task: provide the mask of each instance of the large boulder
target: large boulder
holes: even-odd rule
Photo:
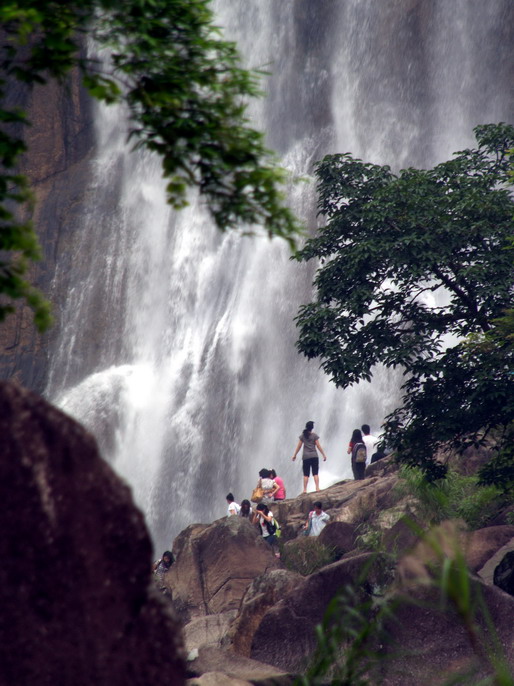
[[[392,579],[392,566],[388,556],[365,553],[329,565],[298,582],[297,587],[276,604],[265,614],[254,633],[251,645],[251,658],[268,663],[289,672],[302,672],[313,654],[316,646],[315,626],[322,621],[324,613],[330,601],[342,587],[348,584],[359,585],[360,590],[366,597],[378,587],[382,587]]]
[[[268,664],[259,662],[239,655],[231,651],[219,649],[211,646],[205,646],[199,649],[197,658],[188,663],[188,674],[193,678],[188,684],[202,686],[248,686],[252,684],[256,686],[292,686],[295,680],[292,676]],[[195,678],[201,677],[196,682]],[[172,684],[171,679],[168,683]]]
[[[78,424],[37,396],[9,382],[0,384],[0,559],[0,685],[7,686],[17,684],[97,686],[157,683],[164,672],[173,684],[184,684],[180,631],[166,604],[151,583],[152,545],[141,513],[134,505],[128,488],[99,456],[94,439]]]
[[[314,509],[314,502],[320,500],[324,510],[331,516],[331,522],[343,522],[354,526],[373,519],[378,511],[393,507],[397,504],[398,497],[393,489],[399,479],[395,473],[388,476],[369,478],[362,480],[346,480],[335,484],[319,493],[310,493],[297,498],[274,503],[273,511],[282,528],[282,541],[290,540],[296,537],[302,525],[306,522],[309,512]]]
[[[224,518],[209,525],[193,525],[180,534],[174,543],[173,550],[176,560],[166,577],[166,583],[172,588],[173,604],[185,623],[201,615],[216,614],[239,609],[242,598],[253,579],[269,570],[277,568],[279,564],[270,547],[254,527],[244,518],[233,516]]]
[[[277,569],[256,578],[249,587],[243,599],[239,613],[227,636],[231,642],[234,651],[246,657],[250,657],[253,636],[262,618],[266,612],[298,586],[302,581],[302,577],[297,573],[282,569]]]
[[[416,529],[421,531],[425,525],[412,514],[409,514],[402,517],[389,529],[385,531],[382,542],[385,548],[390,554],[397,555],[404,554],[412,548],[418,543],[419,539]]]
[[[186,652],[189,654],[203,646],[221,647],[222,642],[237,614],[235,610],[213,615],[208,615],[197,617],[184,626],[184,637]]]
[[[509,665],[514,660],[514,625],[513,621],[514,599],[469,573],[465,564],[469,541],[469,535],[460,521],[446,521],[429,531],[410,553],[399,561],[396,572],[395,593],[390,597],[394,611],[385,623],[386,645],[382,635],[376,642],[389,657],[380,667],[384,686],[409,686],[413,684],[443,684],[450,675],[462,671],[472,673],[477,682],[491,674],[492,663],[503,657]],[[495,653],[494,661],[487,658]]]
[[[476,579],[469,578],[471,594],[476,598],[481,597],[485,603],[490,620],[478,610],[473,623],[476,633],[472,635],[451,604],[442,602],[441,591],[437,588],[421,585],[411,589],[407,597],[399,594],[390,598],[394,610],[385,623],[383,632],[370,647],[371,651],[384,656],[371,683],[379,677],[382,686],[432,686],[453,683],[457,673],[467,674],[471,681],[463,680],[458,683],[478,683],[491,673],[491,665],[486,656],[493,655],[496,645],[500,648],[507,663],[512,665],[514,661],[514,600],[494,587],[482,584]],[[481,606],[478,602],[473,601],[477,609]]]
[[[480,570],[499,550],[510,543],[514,544],[514,526],[510,525],[501,525],[488,527],[472,532],[469,536],[466,552],[466,559],[471,570],[475,572]]]
[[[319,538],[320,542],[334,549],[334,554],[336,558],[340,558],[355,547],[355,543],[356,535],[355,526],[345,522],[336,521],[334,522],[329,522],[320,533]]]

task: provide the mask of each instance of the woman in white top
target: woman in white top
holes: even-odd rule
[[[256,508],[255,516],[264,540],[271,546],[276,557],[280,557],[280,553],[276,548],[277,541],[276,530],[273,514],[269,509],[268,506],[263,503],[259,503]]]

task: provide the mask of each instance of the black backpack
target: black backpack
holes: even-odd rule
[[[270,536],[275,535],[280,538],[281,532],[280,527],[274,517],[271,522],[266,521],[266,525],[268,532]]]

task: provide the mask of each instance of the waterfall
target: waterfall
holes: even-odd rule
[[[103,455],[130,485],[150,527],[158,551],[170,546],[175,535],[191,522],[209,521],[225,514],[225,494],[231,490],[238,500],[249,496],[261,467],[274,467],[285,480],[290,497],[301,492],[301,466],[290,459],[304,423],[311,419],[330,460],[320,468],[321,488],[352,475],[346,448],[352,429],[367,421],[375,432],[397,399],[398,378],[380,370],[371,382],[338,391],[321,372],[317,361],[308,361],[296,354],[294,317],[300,304],[309,300],[314,266],[290,262],[288,247],[280,241],[218,233],[201,202],[192,192],[189,207],[178,213],[167,207],[159,160],[147,152],[131,152],[126,142],[124,111],[98,105],[96,120],[98,146],[82,216],[55,277],[56,290],[68,292],[59,310],[59,333],[54,348],[46,395],[96,434]],[[245,66],[270,71],[263,84],[267,97],[250,104],[251,117],[293,175],[309,178],[313,162],[327,153],[350,151],[366,160],[395,166],[430,166],[472,142],[472,126],[510,118],[508,55],[498,49],[497,36],[513,25],[511,0],[281,0],[218,0],[213,6],[228,38],[237,40]],[[316,226],[314,184],[305,182],[291,186],[289,200],[298,215],[312,227]]]

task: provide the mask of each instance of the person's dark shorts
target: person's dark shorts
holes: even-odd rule
[[[318,475],[319,467],[319,458],[315,457],[311,458],[303,459],[303,475],[307,477],[310,475],[310,471],[312,468],[312,475],[314,476]]]

